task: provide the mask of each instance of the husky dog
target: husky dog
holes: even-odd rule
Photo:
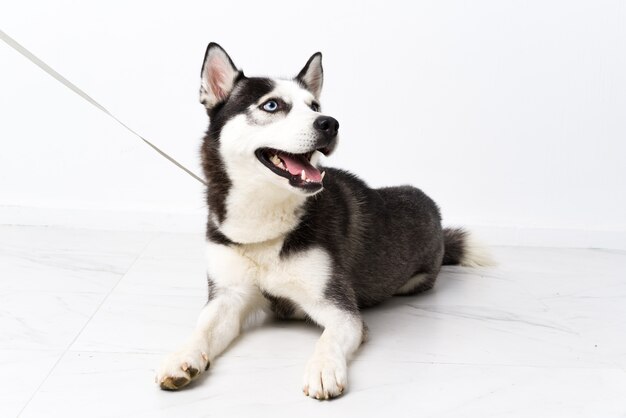
[[[322,54],[314,54],[294,79],[247,78],[218,44],[209,43],[201,72],[200,101],[206,108],[210,122],[201,150],[204,173],[208,184],[207,197],[209,212],[207,227],[209,301],[200,314],[195,331],[179,350],[165,358],[158,371],[157,382],[163,390],[181,389],[202,374],[239,333],[246,318],[260,310],[272,311],[280,317],[309,319],[324,329],[304,373],[303,393],[311,398],[328,399],[341,395],[347,387],[347,361],[364,340],[366,330],[359,309],[377,304],[394,295],[409,295],[431,289],[442,265],[478,266],[487,263],[486,255],[473,246],[468,233],[461,229],[442,229],[438,206],[419,189],[409,186],[372,189],[357,177],[345,171],[319,166],[319,155],[330,155],[337,145],[339,125],[337,120],[323,113],[319,101],[323,83]]]

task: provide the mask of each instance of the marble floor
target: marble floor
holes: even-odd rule
[[[626,253],[617,251],[504,247],[492,248],[500,267],[488,269],[445,268],[434,290],[418,296],[397,298],[364,313],[371,337],[351,363],[349,389],[344,397],[325,403],[306,398],[299,389],[304,366],[321,331],[310,325],[259,318],[195,385],[181,392],[163,392],[154,383],[155,370],[162,356],[177,346],[190,332],[206,297],[202,235],[142,232],[120,232],[54,228],[0,226],[0,376],[0,417],[317,417],[388,416],[397,417],[626,417]]]

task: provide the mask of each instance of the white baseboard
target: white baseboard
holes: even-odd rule
[[[626,231],[622,230],[573,229],[557,228],[541,228],[517,226],[491,226],[471,225],[467,228],[473,231],[479,239],[490,245],[570,248],[598,248],[620,250],[626,250]]]
[[[207,217],[206,210],[199,210],[195,212],[179,213],[148,211],[78,209],[43,208],[16,206],[0,206],[0,224],[9,225],[49,226],[107,230],[140,231],[185,232],[196,232],[205,230]]]
[[[0,225],[52,226],[90,229],[175,232],[194,233],[203,232],[206,224],[206,210],[182,213],[135,211],[116,211],[110,210],[41,208],[18,206],[0,206]],[[480,240],[489,245],[546,247],[587,248],[602,248],[626,251],[626,230],[598,230],[551,228],[540,228],[503,225],[487,226],[486,225],[463,225],[475,233]]]

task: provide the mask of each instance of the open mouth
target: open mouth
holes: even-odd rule
[[[301,154],[295,154],[270,148],[259,148],[255,154],[259,160],[274,173],[289,180],[290,185],[311,192],[321,189],[325,172],[320,172],[317,168],[312,165],[310,161],[314,151]]]

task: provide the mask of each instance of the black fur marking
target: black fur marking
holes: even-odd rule
[[[256,103],[260,98],[270,92],[274,87],[274,82],[265,78],[247,78],[240,72],[232,92],[226,100],[207,110],[210,120],[209,128],[205,136],[201,150],[203,170],[207,181],[207,203],[210,211],[215,214],[220,224],[226,217],[226,199],[232,183],[227,173],[219,152],[219,141],[221,132],[225,124],[236,115],[245,114],[249,106]]]
[[[263,291],[263,295],[270,303],[270,309],[276,314],[278,318],[283,319],[287,319],[292,318],[296,311],[296,307],[294,303],[290,300],[286,298],[280,297],[275,296]]]
[[[355,283],[350,281],[350,277],[340,273],[334,272],[333,277],[327,284],[324,290],[324,294],[327,299],[331,301],[340,308],[357,316],[359,315],[359,302],[355,293],[355,289],[351,286]]]
[[[207,274],[208,292],[208,294],[207,303],[214,299],[216,295],[217,289],[217,288],[214,281]]]
[[[467,236],[467,232],[460,228],[446,228],[443,230],[444,240],[444,245],[445,251],[442,265],[458,265],[461,263],[464,253]]]
[[[203,143],[201,153],[203,169],[207,183],[206,199],[210,211],[215,214],[220,223],[226,218],[226,208],[225,201],[232,184],[219,153],[219,142],[210,138],[208,132]]]
[[[210,220],[207,223],[206,237],[208,241],[219,244],[228,246],[231,245],[239,245],[232,241],[218,229],[216,225]]]
[[[339,306],[350,311],[379,303],[392,295],[413,276],[418,273],[426,273],[436,277],[443,257],[443,238],[439,209],[431,199],[418,189],[408,186],[372,189],[354,175],[341,170],[329,168],[324,181],[324,190],[308,200],[304,207],[304,214],[298,227],[288,235],[281,250],[281,257],[285,258],[314,246],[321,246],[333,259],[333,276],[324,293]]]

